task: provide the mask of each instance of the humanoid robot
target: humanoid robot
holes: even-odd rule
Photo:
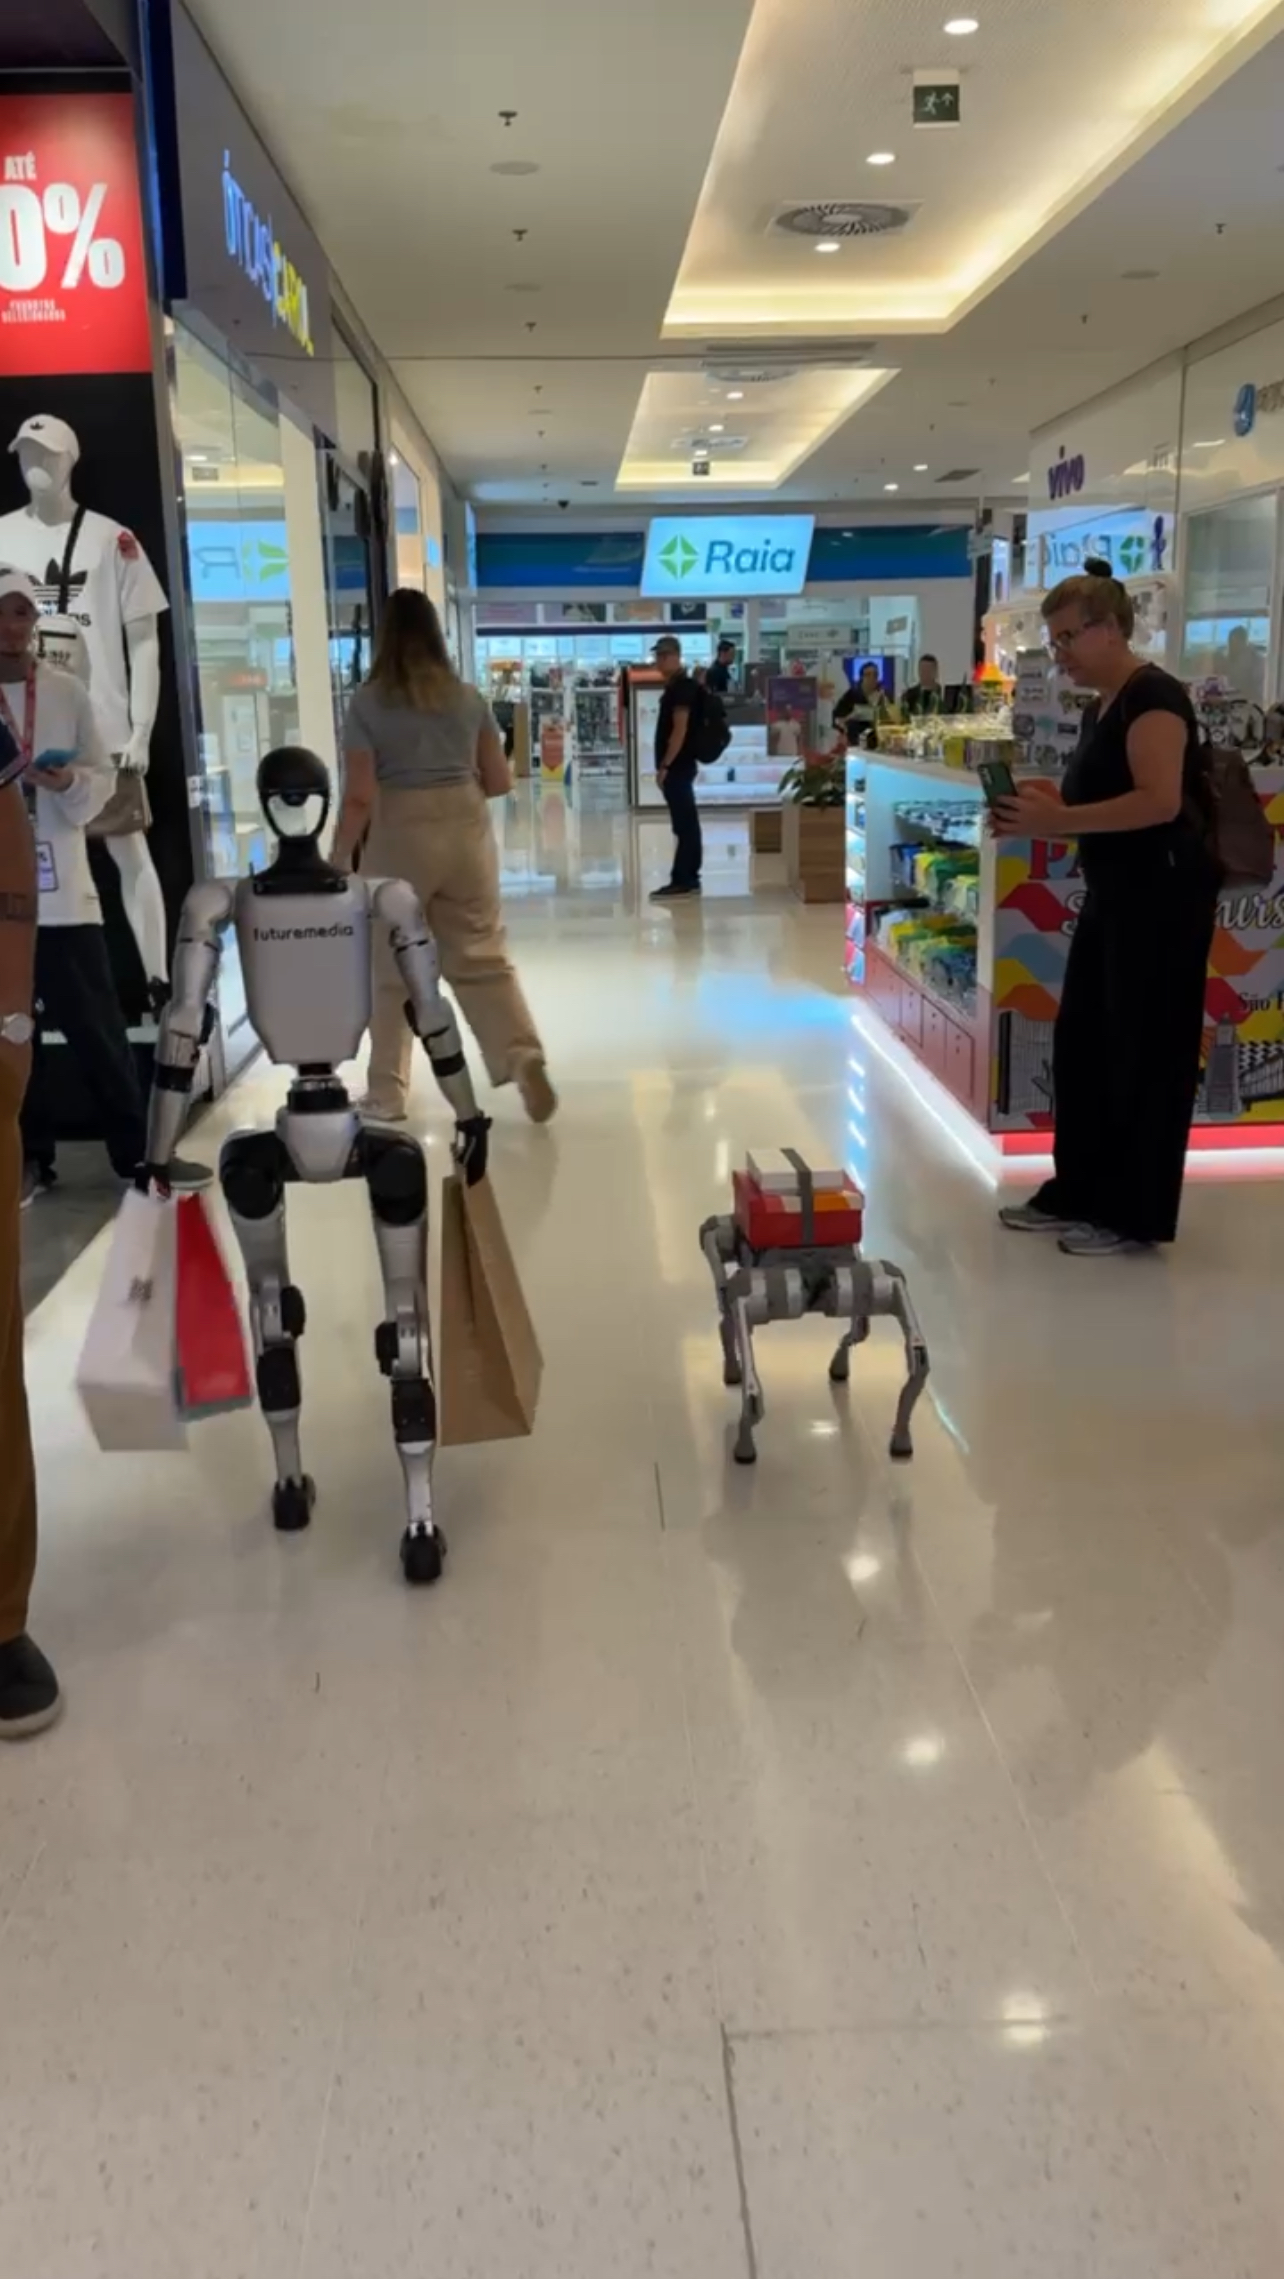
[[[374,1335],[376,1359],[391,1385],[392,1426],[405,1481],[407,1513],[400,1560],[409,1583],[436,1582],[447,1546],[432,1513],[432,1461],[437,1433],[427,1289],[427,1168],[422,1145],[404,1134],[364,1126],[335,1069],[355,1054],[371,1017],[373,928],[386,928],[407,991],[406,1013],[457,1121],[453,1154],[470,1186],[485,1176],[490,1121],[478,1111],[453,1012],[439,992],[437,952],[418,899],[408,883],[340,873],[319,852],[330,804],[329,774],[319,757],[298,747],[269,752],[257,770],[260,803],[279,844],[271,867],[242,880],[200,882],[186,897],[177,937],[172,995],[161,1017],[142,1184],[165,1188],[167,1164],[181,1132],[198,1053],[209,1030],[222,927],[234,923],[251,1023],[272,1062],[296,1070],[273,1129],[236,1133],[222,1147],[218,1174],[247,1270],[258,1395],[273,1441],[277,1475],[272,1506],[276,1528],[292,1532],[308,1526],[316,1490],[302,1467],[299,1438],[301,1395],[296,1345],[306,1325],[303,1292],[290,1280],[284,1191],[292,1182],[327,1183],[362,1176],[367,1185],[384,1285],[385,1314]]]

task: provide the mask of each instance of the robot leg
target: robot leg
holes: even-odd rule
[[[380,1369],[390,1379],[393,1429],[405,1481],[407,1522],[401,1545],[401,1560],[407,1582],[428,1584],[439,1579],[446,1550],[445,1538],[432,1517],[432,1467],[437,1431],[427,1284],[427,1167],[422,1146],[405,1136],[367,1129],[361,1140],[362,1167],[367,1183],[384,1286],[385,1317],[376,1331],[375,1347]]]
[[[860,1260],[836,1268],[832,1276],[833,1304],[825,1309],[849,1318],[849,1326],[830,1363],[829,1376],[832,1383],[846,1383],[850,1376],[850,1350],[866,1341],[870,1334],[870,1300],[871,1285],[868,1270]]]
[[[308,1526],[315,1495],[314,1482],[303,1472],[299,1447],[300,1383],[296,1346],[306,1324],[302,1293],[289,1280],[284,1191],[293,1171],[286,1149],[274,1132],[233,1135],[220,1151],[219,1176],[233,1226],[245,1262],[250,1292],[250,1313],[259,1401],[273,1439],[277,1477],[273,1495],[274,1524],[281,1531],[297,1531]]]
[[[730,1381],[739,1384],[741,1391],[740,1421],[732,1452],[737,1463],[746,1465],[756,1462],[754,1428],[763,1418],[765,1405],[754,1352],[753,1333],[754,1323],[769,1321],[772,1317],[767,1274],[760,1270],[741,1268],[729,1281],[727,1293],[737,1373]]]
[[[877,1298],[883,1301],[876,1309],[895,1316],[903,1332],[907,1377],[899,1398],[890,1445],[892,1458],[907,1459],[913,1454],[910,1426],[912,1414],[929,1374],[929,1354],[904,1275],[900,1267],[883,1260],[876,1286]]]
[[[735,1327],[727,1293],[728,1274],[736,1254],[736,1233],[734,1220],[729,1216],[707,1219],[700,1229],[700,1243],[712,1275],[718,1312],[718,1324],[723,1356],[723,1381],[728,1387],[740,1386],[742,1378]]]

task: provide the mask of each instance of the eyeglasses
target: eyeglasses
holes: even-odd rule
[[[1054,653],[1060,653],[1073,647],[1093,628],[1089,625],[1084,624],[1075,628],[1064,629],[1054,634],[1045,629],[1045,645]]]

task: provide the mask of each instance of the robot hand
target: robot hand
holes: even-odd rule
[[[479,1113],[458,1123],[452,1150],[455,1162],[463,1172],[467,1186],[472,1187],[479,1183],[486,1175],[488,1157],[488,1137],[492,1120]]]

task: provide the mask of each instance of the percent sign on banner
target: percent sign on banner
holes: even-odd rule
[[[0,372],[33,375],[146,371],[151,365],[151,341],[132,99],[128,95],[88,94],[0,97]]]

